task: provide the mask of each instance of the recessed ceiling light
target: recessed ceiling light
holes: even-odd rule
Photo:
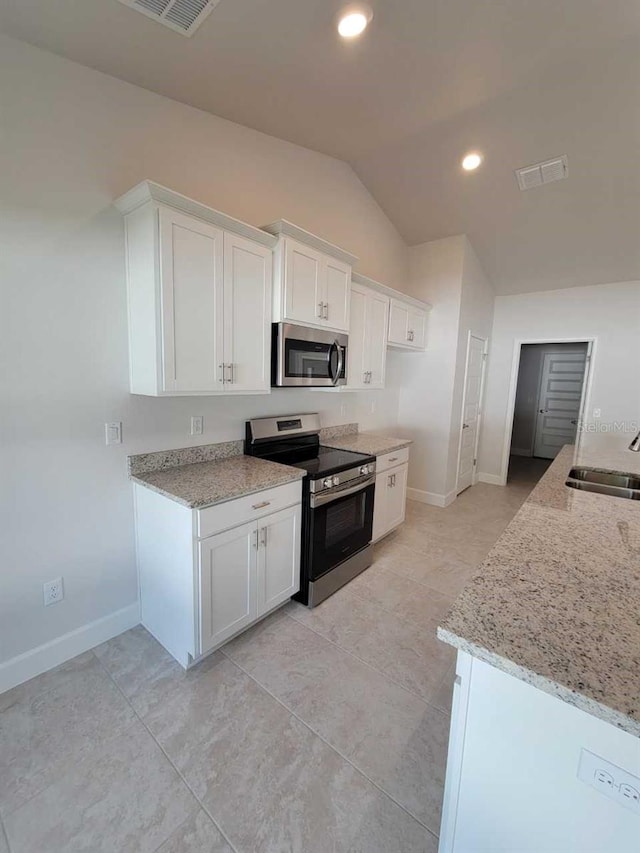
[[[462,166],[464,170],[468,171],[472,171],[476,169],[481,165],[483,157],[479,153],[473,152],[468,154],[463,158],[462,162]]]
[[[348,39],[353,38],[361,34],[365,29],[373,16],[373,10],[368,6],[363,5],[359,6],[350,6],[344,9],[341,13],[338,22],[338,32],[344,38]]]

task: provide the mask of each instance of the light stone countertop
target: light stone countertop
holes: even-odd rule
[[[640,473],[639,455],[627,452],[612,457],[596,453],[575,453],[574,446],[565,446],[483,562],[478,575],[467,585],[438,629],[438,638],[480,659],[634,735],[640,736],[640,502],[570,489],[564,485],[567,473],[574,464]]]
[[[235,455],[211,461],[197,462],[131,475],[131,480],[192,509],[198,509],[227,501],[301,479],[305,476],[304,470],[244,455]]]
[[[359,432],[332,438],[322,438],[322,443],[326,446],[339,449],[353,451],[377,456],[402,449],[412,444],[412,440],[385,436],[369,433]]]

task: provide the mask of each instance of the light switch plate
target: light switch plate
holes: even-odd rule
[[[105,441],[106,445],[114,445],[122,443],[122,422],[110,422],[105,424]]]

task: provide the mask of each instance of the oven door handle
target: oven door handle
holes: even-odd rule
[[[338,358],[338,361],[335,375],[332,379],[332,384],[336,386],[340,378],[344,365],[344,348],[340,345],[338,340],[335,340],[332,345],[336,350]]]
[[[355,485],[345,489],[327,491],[325,494],[313,494],[310,496],[312,508],[316,508],[335,501],[339,499],[356,493],[365,489],[369,486],[375,483],[375,475],[359,482]]]

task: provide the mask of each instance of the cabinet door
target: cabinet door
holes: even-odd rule
[[[324,325],[323,312],[324,297],[323,276],[323,256],[318,252],[288,237],[284,246],[285,260],[285,318],[293,322],[308,323]]]
[[[205,653],[257,619],[256,585],[257,569],[257,522],[251,522],[203,540],[199,544],[199,593],[200,655]]]
[[[260,616],[287,600],[300,589],[301,512],[301,506],[297,505],[273,514],[258,523],[258,546],[257,613]]]
[[[389,487],[387,491],[387,512],[386,516],[387,530],[392,530],[404,522],[406,510],[406,498],[408,467],[407,464],[390,470],[386,475],[390,481]]]
[[[424,311],[417,309],[409,309],[408,314],[408,327],[409,337],[411,338],[410,345],[418,349],[424,349],[426,345],[426,327],[427,317]]]
[[[351,296],[350,321],[348,351],[347,384],[348,388],[368,388],[367,380],[368,362],[368,342],[366,310],[367,306],[367,290],[357,285],[352,285]]]
[[[368,365],[366,369],[370,371],[370,380],[368,384],[368,388],[384,388],[386,367],[387,347],[387,333],[389,310],[389,299],[371,290],[368,298],[367,315],[368,340],[367,344],[368,354]]]
[[[349,331],[349,325],[351,282],[351,268],[342,262],[326,257],[323,264],[324,293],[325,309],[324,315],[326,326],[339,331]]]
[[[408,343],[408,329],[409,315],[408,306],[391,298],[390,310],[388,342],[391,343],[406,346]]]
[[[271,304],[272,258],[271,250],[242,237],[227,233],[224,238],[224,390],[228,392],[242,392],[268,391],[270,387]]]
[[[376,541],[383,537],[389,530],[387,519],[388,515],[388,495],[390,488],[390,479],[388,473],[383,473],[377,474],[375,483],[374,506],[372,541]]]
[[[203,392],[222,389],[220,365],[223,354],[223,232],[207,223],[167,208],[159,208],[160,257],[160,275],[162,298],[162,336],[163,392]]]

